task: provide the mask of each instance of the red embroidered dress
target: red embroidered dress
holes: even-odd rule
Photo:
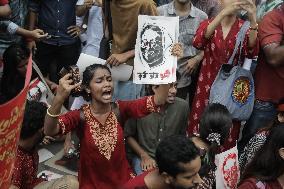
[[[122,186],[125,183],[132,177],[132,171],[126,158],[125,147],[122,127],[121,126],[129,117],[139,118],[158,111],[154,103],[153,96],[131,101],[118,101],[117,104],[119,108],[120,116],[119,120],[123,123],[120,124],[113,110],[108,116],[104,125],[101,124],[92,114],[90,105],[85,105],[82,107],[85,117],[85,122],[82,140],[80,142],[80,157],[79,180],[80,189],[115,189]],[[67,113],[59,118],[59,123],[61,130],[61,134],[65,134],[77,128],[78,128],[80,120],[80,110],[76,110]]]
[[[39,157],[37,151],[38,150],[28,151],[24,150],[24,149],[19,146],[18,146],[16,159],[15,162],[13,170],[12,178],[12,182],[10,183],[21,189],[31,189],[33,188],[38,184],[44,181],[43,179],[37,178],[38,165],[39,161]]]
[[[189,134],[195,133],[199,133],[199,128],[198,126],[200,118],[205,108],[208,104],[210,89],[222,64],[226,64],[231,56],[233,52],[236,40],[237,33],[238,33],[244,21],[237,19],[231,28],[228,34],[224,40],[223,38],[223,34],[221,25],[218,26],[210,39],[205,39],[205,33],[209,24],[213,19],[203,21],[200,25],[193,40],[193,46],[198,49],[204,50],[204,56],[197,85],[197,89],[195,95],[190,116],[190,123],[188,129]],[[245,38],[244,45],[242,49],[242,55],[241,59],[244,61],[245,57],[252,58],[258,55],[258,41],[254,49],[248,49],[248,41],[249,31],[248,31]],[[234,127],[230,134],[231,141],[236,141],[238,137],[239,128]],[[238,62],[239,54],[238,52],[234,61],[234,65]]]

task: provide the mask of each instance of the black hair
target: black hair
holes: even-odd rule
[[[47,108],[45,104],[40,102],[34,101],[27,101],[26,104],[22,126],[20,136],[21,139],[27,139],[31,137],[41,129],[44,125],[44,121],[46,113]]]
[[[93,64],[89,66],[88,66],[83,73],[82,87],[83,89],[82,94],[83,98],[87,101],[89,101],[91,100],[91,96],[86,92],[86,88],[88,88],[92,79],[93,79],[95,71],[98,69],[103,69],[107,70],[111,75],[111,72],[109,68],[105,65],[97,64]]]
[[[145,86],[145,88],[146,96],[150,96],[155,94],[152,88],[154,86],[158,87],[160,85],[153,85],[149,84]],[[176,72],[176,80],[177,82],[181,79],[181,75],[177,70]]]
[[[30,50],[26,47],[18,44],[12,44],[12,45],[8,47],[5,51],[3,55],[3,64],[4,64],[2,81],[1,82],[1,92],[6,98],[6,100],[9,100],[16,96],[21,90],[24,86],[25,79],[19,74],[17,70],[17,66],[21,63],[21,61],[28,59],[30,54]]]
[[[284,97],[283,97],[278,101],[278,105],[283,104],[284,104]]]
[[[207,174],[211,169],[215,170],[216,166],[214,162],[215,160],[215,156],[219,151],[219,147],[224,144],[229,135],[230,131],[230,129],[232,126],[232,120],[231,115],[228,110],[225,106],[217,103],[212,103],[207,106],[204,111],[201,117],[199,127],[200,138],[208,144],[209,144],[208,152],[208,162],[205,163],[207,164],[203,164],[201,170],[200,174],[202,175]],[[220,145],[216,142],[218,141],[209,141],[208,138],[210,134],[215,133],[220,135]]]
[[[278,101],[278,107],[280,105],[284,105],[284,97],[282,98]],[[282,111],[278,111],[278,113],[284,114],[284,111],[280,110]]]
[[[173,135],[163,139],[159,144],[156,150],[156,160],[159,170],[160,173],[166,172],[168,174],[174,177],[180,173],[183,173],[185,170],[178,164],[181,163],[188,163],[194,160],[198,157],[199,157],[199,151],[192,141],[188,138],[186,136],[178,135]]]
[[[284,173],[284,161],[279,154],[279,150],[280,148],[284,148],[284,123],[279,123],[276,127],[272,128],[268,137],[264,145],[259,150],[255,155],[253,159],[247,166],[245,170],[243,175],[243,179],[246,179],[250,177],[253,177],[259,180],[264,181],[273,181],[277,179],[278,177]]]

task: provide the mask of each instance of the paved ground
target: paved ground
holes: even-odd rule
[[[51,144],[43,146],[45,148],[50,151],[53,155],[57,154],[63,147],[63,142],[54,142]],[[38,170],[38,174],[39,173],[44,170],[48,170],[62,175],[66,175],[66,173],[50,167],[43,164],[48,160],[45,161],[39,164]]]

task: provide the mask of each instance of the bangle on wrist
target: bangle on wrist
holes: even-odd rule
[[[56,118],[60,116],[61,114],[62,113],[56,114],[52,114],[49,112],[50,106],[47,110],[47,114],[49,117]]]
[[[249,28],[250,30],[254,30],[257,31],[258,29],[258,24],[257,24],[253,27],[250,26]]]

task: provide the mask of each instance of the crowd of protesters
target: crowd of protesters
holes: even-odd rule
[[[30,54],[44,77],[42,79],[34,69],[27,96],[27,100],[13,172],[10,189],[52,188],[109,189],[177,189],[200,188],[205,189],[216,188],[216,172],[215,155],[238,146],[240,177],[238,189],[279,189],[284,188],[284,50],[283,42],[284,32],[284,4],[282,0],[0,0],[0,105],[5,103],[17,96],[24,87],[27,66]],[[146,85],[134,84],[132,80],[126,81],[113,81],[109,66],[96,64],[87,67],[80,83],[74,83],[70,74],[59,76],[60,70],[76,64],[81,52],[98,58],[104,37],[111,40],[111,52],[105,63],[111,67],[123,64],[133,65],[134,61],[139,15],[179,17],[179,41],[173,45],[171,51],[173,56],[177,56],[177,81],[168,84]],[[244,36],[243,44],[232,61],[234,65],[245,62],[253,75],[255,97],[253,110],[248,120],[242,121],[234,119],[226,106],[216,103],[209,103],[210,90],[221,66],[228,63],[232,56],[239,33],[245,23],[249,23],[249,27]],[[47,181],[37,177],[38,165],[39,161],[37,151],[39,144],[49,143],[56,138],[65,138],[64,149],[65,154],[75,147],[70,136],[75,132],[79,140],[79,156],[78,177],[67,175],[59,179]],[[80,97],[70,98],[71,92],[80,86],[82,90]],[[48,87],[54,94],[52,101],[48,101]],[[63,106],[67,108],[68,112],[62,113]]]

